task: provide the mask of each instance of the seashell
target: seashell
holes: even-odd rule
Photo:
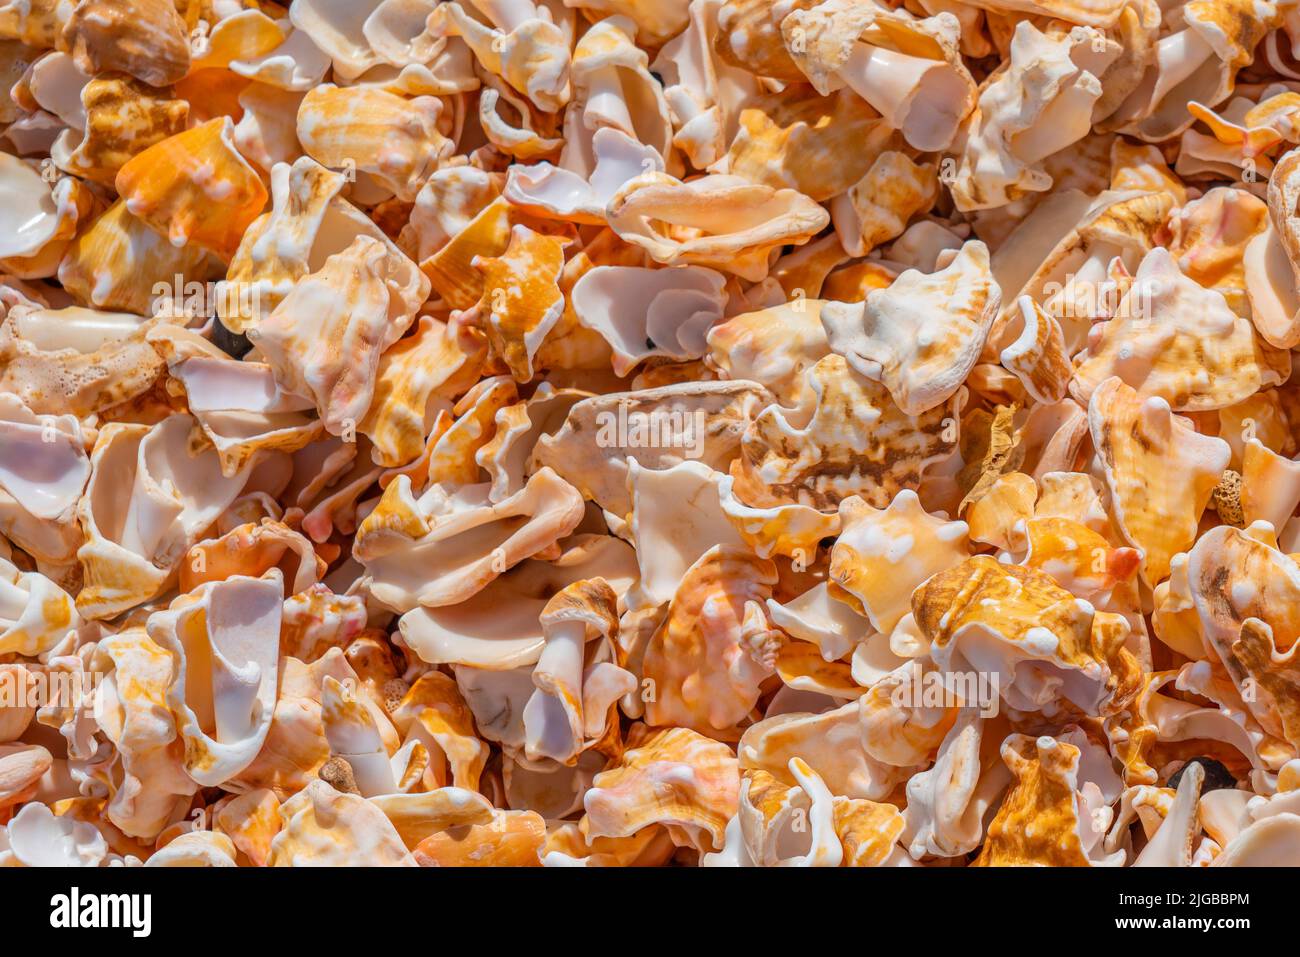
[[[0,488],[18,502],[24,510],[36,518],[63,522],[75,507],[90,473],[84,438],[79,422],[71,415],[36,415],[13,393],[0,393]]]
[[[32,278],[46,277],[54,274],[77,229],[91,213],[93,199],[79,182],[70,178],[61,179],[51,190],[40,174],[16,158],[6,155],[0,162],[0,195],[5,199],[6,239],[0,245],[0,266],[16,275]]]
[[[575,529],[583,514],[580,494],[547,467],[535,472],[522,491],[495,505],[488,503],[488,485],[469,485],[451,492],[435,483],[416,500],[407,476],[400,476],[387,487],[379,504],[359,527],[353,553],[372,578],[371,593],[376,600],[402,613],[419,606],[436,607],[466,600],[516,563],[546,548]]]
[[[489,73],[485,78],[488,87],[480,91],[478,109],[479,121],[485,135],[495,147],[521,161],[539,159],[557,154],[565,143],[558,135],[551,117],[546,114],[539,114],[533,106]]]
[[[845,252],[852,256],[866,256],[878,245],[900,236],[913,216],[933,203],[938,187],[935,168],[927,164],[917,164],[904,154],[896,151],[885,151],[878,156],[862,179],[832,201],[831,210],[836,233]]]
[[[1110,119],[1120,131],[1148,142],[1159,142],[1182,133],[1195,121],[1185,108],[1191,101],[1213,107],[1232,95],[1237,71],[1252,59],[1257,44],[1280,20],[1276,3],[1249,4],[1235,1],[1215,4],[1194,0],[1180,10],[1181,16],[1158,42],[1154,59],[1147,67],[1141,82]]]
[[[1300,223],[1296,215],[1296,201],[1300,194],[1300,151],[1292,151],[1280,159],[1269,181],[1268,192],[1269,221],[1264,230],[1247,245],[1242,261],[1245,288],[1248,294],[1251,318],[1256,330],[1270,345],[1287,349],[1300,342],[1300,303],[1294,292],[1296,262],[1300,262]]]
[[[1155,249],[1145,257],[1132,286],[1121,301],[1115,318],[1094,328],[1086,351],[1077,358],[1071,389],[1076,399],[1085,403],[1105,379],[1118,375],[1142,396],[1160,396],[1176,411],[1200,411],[1228,406],[1285,377],[1285,358],[1267,352],[1269,346],[1257,344],[1249,321],[1233,314],[1220,293],[1204,288],[1181,272],[1167,250]]]
[[[425,783],[441,788],[453,785],[458,788],[476,789],[489,755],[489,748],[476,737],[473,718],[453,679],[436,671],[431,671],[421,676],[404,696],[392,715],[395,726],[405,735],[405,740],[415,739],[422,743],[431,755],[430,769],[425,776]]]
[[[627,32],[634,33],[645,47],[658,47],[679,34],[687,27],[691,13],[689,0],[668,0],[664,2],[651,2],[647,0],[583,0],[565,5],[600,15],[591,18],[598,21],[617,16],[630,20],[635,29]]]
[[[9,822],[7,829],[9,846],[17,865],[31,867],[96,867],[101,865],[108,852],[107,842],[91,823],[76,820],[70,816],[56,816],[50,808],[38,802],[25,804]]]
[[[1037,570],[999,563],[987,556],[976,556],[933,576],[914,592],[911,603],[917,626],[930,644],[931,657],[944,672],[995,671],[999,674],[998,691],[1009,706],[1025,712],[1058,707],[1057,694],[1089,714],[1117,712],[1135,692],[1139,668],[1133,656],[1123,647],[1124,634],[1111,627],[1112,622]]]
[[[984,841],[984,817],[1010,784],[1011,777],[998,752],[996,730],[988,719],[981,719],[975,708],[962,708],[939,748],[933,767],[914,775],[907,783],[907,805],[903,812],[908,851],[918,861],[924,856],[955,857],[972,852]]]
[[[79,0],[68,16],[59,38],[59,45],[68,49],[82,72],[88,75],[110,72],[124,72],[154,87],[163,87],[181,80],[190,70],[189,30],[170,0],[130,0],[129,4],[104,0]]]
[[[222,475],[218,456],[211,448],[192,453],[187,445],[194,420],[186,415],[172,415],[154,427],[113,423],[101,429],[91,456],[91,476],[77,510],[87,540],[77,553],[87,583],[77,597],[77,608],[85,618],[110,618],[157,595],[182,558],[199,536],[238,495],[248,477],[248,468],[229,477]]]
[[[756,381],[769,388],[780,404],[787,407],[802,407],[814,399],[806,373],[816,362],[829,354],[830,350],[820,315],[825,303],[817,300],[796,299],[793,303],[734,316],[709,331],[709,362],[731,379]]]
[[[314,400],[326,431],[338,435],[349,429],[354,430],[370,406],[381,353],[395,342],[406,329],[428,290],[418,273],[405,282],[400,260],[382,243],[368,236],[358,236],[346,249],[327,258],[321,269],[304,278],[251,333],[254,341],[272,369],[278,384],[285,390]],[[305,337],[299,323],[303,310],[319,317],[317,328]]]
[[[28,4],[11,4],[0,10],[0,35],[7,39],[14,39],[39,50],[53,49],[60,43],[62,31],[73,9],[63,0],[36,0]]]
[[[614,393],[582,400],[571,408],[565,423],[555,434],[539,437],[534,454],[536,464],[550,468],[603,509],[620,517],[632,511],[627,459],[633,458],[642,469],[665,470],[688,460],[687,452],[701,452],[693,460],[716,471],[724,468],[738,455],[741,435],[758,410],[772,401],[765,389],[753,382],[705,382],[673,384],[631,393]],[[703,418],[704,428],[698,432],[694,424]],[[660,441],[666,429],[669,441]]]
[[[1093,27],[1080,26],[1063,35],[1045,35],[1027,20],[1017,23],[1006,67],[985,85],[964,134],[964,144],[951,189],[957,208],[965,212],[1000,207],[1031,193],[1042,192],[1052,187],[1052,177],[1036,166],[1047,157],[1068,147],[1089,132],[1093,110],[1102,92],[1101,80],[1121,49]]]
[[[338,194],[345,184],[344,176],[326,170],[308,157],[301,157],[290,167],[278,165],[271,174],[272,210],[252,223],[242,240],[223,282],[217,284],[214,296],[221,321],[231,332],[242,333],[269,315],[303,276],[321,270],[328,258],[346,249],[359,236],[368,236],[385,245],[389,256],[387,264],[397,285],[422,301],[428,296],[415,266],[375,224]]]
[[[238,95],[238,104],[244,113],[234,128],[234,143],[241,154],[262,170],[271,172],[277,163],[292,163],[302,149],[297,137],[297,116],[303,97],[301,93],[282,90],[270,85],[255,82],[250,84]]]
[[[901,412],[915,416],[947,401],[959,389],[976,362],[1000,305],[1000,294],[990,272],[987,247],[977,241],[965,246],[945,269],[928,275],[912,270],[903,273],[888,289],[872,292],[860,309],[829,302],[820,313],[831,349],[844,356],[854,370],[885,385]]]
[[[539,814],[531,811],[512,812],[495,811],[491,823],[470,825],[463,836],[457,831],[444,831],[425,838],[415,849],[414,856],[419,866],[479,866],[492,867],[515,866],[540,866],[540,856],[545,840],[545,823]]]
[[[497,502],[515,493],[525,485],[528,475],[535,470],[532,453],[539,439],[556,431],[561,427],[573,405],[590,395],[586,392],[573,389],[556,390],[544,381],[529,400],[498,410],[496,417],[496,431],[492,438],[475,453],[475,459],[492,478],[493,487],[490,496]]]
[[[754,99],[739,112],[737,132],[725,157],[730,173],[773,188],[791,188],[816,201],[826,201],[850,189],[865,177],[892,138],[893,127],[850,90],[842,90],[830,96],[808,96],[806,89],[791,87],[781,93]]]
[[[294,452],[321,436],[320,422],[304,413],[315,408],[309,400],[286,394],[276,386],[272,369],[264,363],[233,361],[221,354],[220,359],[205,352],[180,359],[168,368],[170,375],[183,386],[190,412],[198,422],[220,458],[223,475],[231,476],[248,466],[260,452]],[[146,335],[156,344],[165,327],[156,327]]]
[[[307,31],[292,28],[291,21],[279,20],[272,24],[284,38],[270,49],[264,49],[263,44],[275,34],[263,23],[258,22],[242,29],[258,38],[248,49],[239,51],[239,58],[231,59],[226,66],[235,75],[291,92],[305,92],[318,86],[331,66],[331,57],[315,45]],[[231,16],[224,22],[237,19]],[[255,11],[244,11],[246,16]]]
[[[727,821],[737,812],[738,778],[735,756],[728,747],[683,727],[635,734],[629,741],[630,747],[616,765],[598,774],[584,800],[586,812],[582,825],[588,838],[625,838],[651,825],[665,826],[674,844],[706,851],[721,848]]]
[[[1283,457],[1274,452],[1257,439],[1246,441],[1243,455],[1240,501],[1243,523],[1248,525],[1258,521],[1266,521],[1275,528],[1283,528],[1300,503],[1300,468],[1295,461]]]
[[[1117,193],[1106,191],[1094,200],[1075,190],[1064,190],[1039,204],[997,251],[992,262],[994,276],[1006,297],[1015,289],[1015,299],[1003,298],[1007,308],[1022,295],[1031,295],[1062,325],[1068,351],[1077,352],[1089,332],[1090,320],[1115,314],[1128,286],[1127,272],[1137,269],[1143,257],[1156,247],[1175,198],[1166,193]],[[1006,346],[999,331],[995,330],[994,342]],[[1123,270],[1112,269],[1114,258],[1119,257]]]
[[[706,169],[725,155],[737,129],[741,105],[759,92],[759,83],[754,75],[729,63],[715,52],[717,44],[726,38],[718,20],[726,5],[724,0],[699,0],[688,5],[686,28],[664,43],[652,64],[653,70],[664,79],[664,95],[673,124],[673,143],[697,169]]]
[[[96,721],[105,738],[115,745],[120,762],[113,772],[114,791],[103,812],[110,822],[128,836],[152,841],[173,818],[185,813],[198,786],[183,769],[184,747],[165,699],[173,674],[173,660],[167,651],[153,642],[143,628],[130,628],[98,641],[90,663],[104,674],[96,702]]]
[[[1300,846],[1300,674],[1291,661],[1300,627],[1300,388],[1290,381],[1297,314],[1300,13],[1288,3],[1133,0],[894,0],[557,0],[216,2],[0,1],[1,160],[12,228],[0,246],[0,660],[0,798],[0,866],[932,866],[1054,864],[1200,867],[1292,863]]]
[[[1017,303],[1019,323],[1014,321],[1003,329],[1004,338],[1009,341],[999,354],[1000,363],[1015,375],[1031,398],[1048,406],[1065,399],[1073,373],[1066,346],[1064,333],[1058,321],[1046,313],[1030,296],[1021,296]]]
[[[612,348],[614,374],[625,377],[637,364],[653,356],[663,356],[680,361],[699,358],[707,351],[706,335],[722,317],[725,304],[724,277],[712,270],[691,266],[655,270],[638,267],[599,266],[584,274],[573,287],[570,301],[580,324],[599,332]],[[627,307],[635,311],[622,313]]]
[[[595,134],[603,129],[612,129],[651,150],[666,164],[672,161],[673,128],[662,84],[649,73],[649,56],[634,44],[635,26],[627,17],[613,16],[595,23],[579,40],[574,50],[572,63],[573,101],[565,112],[564,125],[565,142],[559,166],[589,180],[595,180]],[[640,166],[639,174],[663,167],[658,163]]]
[[[66,157],[56,161],[67,171],[106,186],[113,186],[118,172],[132,157],[185,130],[190,105],[185,100],[172,98],[130,76],[107,75],[92,77],[79,92],[84,117],[80,136],[69,138]]]
[[[472,484],[480,479],[482,470],[477,455],[496,437],[493,431],[498,416],[511,407],[518,397],[518,391],[512,379],[502,376],[481,380],[452,407],[451,414],[458,416],[453,422],[445,410],[440,412],[432,430],[422,463],[418,461],[409,474],[414,482],[421,478],[421,470],[426,483]]]
[[[838,514],[827,514],[804,505],[789,504],[763,508],[749,507],[734,495],[734,478],[727,476],[718,483],[719,505],[745,544],[763,559],[782,554],[806,565],[810,563],[810,556],[815,556],[820,542],[839,533],[840,521]]]
[[[72,598],[47,577],[35,571],[25,572],[6,559],[0,557],[0,655],[16,654],[28,657],[35,657],[49,651],[61,642],[70,631],[74,632],[82,625]]]
[[[912,592],[935,574],[962,562],[969,554],[966,544],[968,528],[965,522],[949,522],[926,513],[913,490],[901,490],[884,510],[874,509],[855,495],[839,502],[841,531],[831,551],[829,593],[864,614],[878,632],[890,633],[911,609]]]
[[[419,457],[433,424],[430,410],[464,390],[481,369],[479,357],[467,351],[444,322],[425,316],[420,319],[414,334],[401,339],[381,356],[375,376],[374,394],[369,409],[356,429],[372,441],[371,455],[376,464],[392,467],[405,465]]]
[[[323,683],[321,698],[321,714],[323,730],[332,755],[331,761],[343,761],[350,770],[350,790],[364,797],[398,794],[407,791],[422,779],[428,756],[421,741],[413,739],[400,749],[389,748],[384,738],[395,734],[386,717],[373,713],[366,699],[332,677],[326,677]],[[319,772],[325,781],[331,777],[324,766]]]
[[[202,586],[149,617],[147,631],[156,644],[175,657],[175,668],[166,696],[185,746],[184,770],[201,786],[216,786],[245,770],[260,750],[270,728],[277,695],[279,631],[283,597],[280,574],[274,573],[258,579],[238,575]]]
[[[1142,578],[1152,587],[1167,575],[1172,556],[1193,544],[1199,518],[1230,459],[1230,448],[1221,439],[1197,434],[1184,420],[1173,417],[1168,403],[1160,396],[1143,397],[1117,378],[1111,378],[1094,390],[1088,414],[1090,432],[1102,464],[1116,526],[1127,541],[1143,551]]]
[[[357,676],[338,647],[331,647],[310,664],[286,655],[281,656],[278,669],[278,695],[263,746],[251,763],[227,784],[244,792],[268,788],[280,802],[298,793],[317,777],[319,771],[330,757],[329,743],[325,735],[322,717],[323,682],[326,677],[357,684]]]
[[[535,216],[594,224],[604,224],[607,205],[623,186],[644,172],[661,172],[664,168],[662,158],[652,147],[646,146],[614,127],[601,127],[591,136],[589,169],[579,173],[545,161],[528,167],[511,167],[503,194],[510,203]]]
[[[1124,853],[1106,856],[1096,844],[1101,835],[1085,821],[1089,806],[1080,785],[1081,749],[1071,742],[1044,735],[1035,739],[1023,734],[1013,734],[1002,744],[1002,758],[1016,779],[988,829],[988,839],[972,866],[1120,866],[1124,861]]]
[[[118,200],[72,240],[58,268],[58,279],[80,304],[108,310],[120,310],[147,316],[151,313],[160,288],[170,289],[175,276],[180,275],[191,281],[201,281],[211,274],[212,262],[205,250],[196,245],[177,247],[129,212],[125,201]]]
[[[483,294],[478,306],[492,352],[506,364],[517,381],[526,382],[534,376],[533,359],[542,342],[560,319],[565,305],[557,283],[563,265],[565,240],[535,232],[521,224],[513,227],[507,248],[497,257],[476,256],[470,263],[482,274]]]
[[[435,97],[417,97],[408,100],[380,89],[367,87],[338,87],[328,83],[309,90],[298,109],[297,136],[307,154],[326,167],[368,174],[381,186],[406,201],[413,201],[426,179],[450,153],[453,145],[438,128],[443,104]]]
[[[906,825],[897,808],[890,804],[836,797],[832,802],[835,829],[843,851],[843,866],[856,867],[870,867],[885,866],[909,859],[894,845]]]
[[[625,184],[609,202],[606,213],[610,227],[625,241],[645,250],[656,262],[666,265],[685,263],[714,267],[752,281],[762,280],[767,272],[767,257],[776,246],[805,243],[830,221],[825,211],[797,191],[750,184],[740,177],[714,175],[684,183],[660,173],[648,173]],[[677,240],[669,229],[696,236]]]
[[[1213,650],[1238,688],[1252,688],[1241,700],[1265,730],[1296,746],[1296,726],[1290,699],[1294,675],[1289,662],[1294,623],[1286,601],[1298,582],[1294,561],[1276,549],[1276,541],[1265,526],[1256,525],[1244,532],[1224,525],[1210,531],[1188,553],[1187,574],[1198,625],[1207,649]],[[1249,588],[1234,587],[1235,578],[1263,571],[1268,576]]]
[[[416,610],[399,620],[402,642],[427,664],[458,664],[461,677],[472,667],[498,672],[519,669],[531,689],[530,668],[538,660],[546,639],[539,618],[549,600],[565,588],[590,577],[599,570],[621,596],[639,575],[632,547],[611,536],[575,536],[556,560],[528,559],[499,576],[472,597],[456,605]]]
[[[137,329],[133,330],[117,317],[89,310],[65,310],[44,312],[16,312],[0,326],[0,391],[12,393],[33,413],[86,415],[134,398],[151,388],[165,366]]]
[[[740,459],[732,468],[738,496],[757,507],[793,502],[828,510],[850,495],[861,495],[867,503],[883,508],[900,489],[918,483],[925,467],[947,456],[957,444],[956,416],[966,396],[960,389],[947,403],[911,417],[898,409],[883,386],[854,372],[842,356],[832,354],[818,361],[807,373],[807,383],[815,399],[792,411],[775,405],[766,407],[746,430]]]
[[[844,851],[835,827],[835,798],[815,771],[797,757],[790,760],[789,771],[797,783],[795,787],[787,787],[769,773],[761,770],[745,774],[740,785],[738,819],[749,861],[760,866],[814,866],[837,867],[844,862]]]
[[[499,257],[507,250],[515,225],[525,225],[537,232],[556,232],[529,218],[524,212],[511,206],[505,199],[499,197],[487,205],[451,240],[430,257],[420,262],[420,267],[429,279],[433,289],[451,309],[469,309],[483,297],[484,275],[471,265],[475,257]]]
[[[227,260],[234,254],[242,235],[264,206],[267,194],[253,167],[238,153],[233,141],[234,123],[227,117],[213,120],[156,143],[127,161],[118,172],[115,185],[129,213],[165,235],[175,248],[192,243]],[[212,216],[214,203],[222,214]]]
[[[181,835],[151,856],[144,866],[149,867],[236,867],[236,848],[230,838],[223,834],[207,831],[197,831]]]
[[[518,9],[492,8],[483,12],[486,22],[472,16],[458,4],[439,4],[430,15],[429,27],[434,36],[461,37],[470,48],[480,66],[503,79],[530,100],[541,112],[556,112],[568,102],[571,92],[569,42],[563,29],[554,22],[552,9],[544,5],[527,3]]]
[[[270,790],[258,789],[234,797],[217,812],[213,820],[214,829],[229,838],[237,852],[255,866],[264,866],[270,851],[270,842],[278,832],[281,824],[278,812],[280,802]]]
[[[638,687],[634,676],[614,662],[598,660],[609,653],[618,628],[617,597],[605,580],[598,578],[572,584],[551,599],[539,618],[546,642],[531,677],[536,688],[522,712],[526,755],[530,762],[547,759],[573,765],[581,752],[600,743],[610,731],[617,732],[616,700]],[[598,643],[593,655],[585,646],[592,642]]]
[[[873,5],[857,5],[838,0],[827,0],[808,9],[794,9],[781,22],[781,33],[796,65],[822,96],[847,86],[880,113],[891,128],[899,131],[910,146],[925,153],[949,148],[962,121],[975,105],[976,87],[956,48],[962,30],[955,16],[945,13],[923,20],[891,14]]]
[[[796,0],[778,7],[763,0],[724,0],[718,11],[719,32],[714,41],[714,48],[722,60],[753,75],[773,78],[784,82],[801,81],[805,78],[788,51],[781,30],[782,20],[792,11],[816,6],[818,0]]]
[[[364,864],[371,866],[416,866],[396,829],[382,810],[359,796],[339,792],[323,781],[313,781],[280,806],[281,829],[271,843],[267,866],[343,866]]]
[[[1268,209],[1262,202],[1243,190],[1219,187],[1211,190],[1202,198],[1186,204],[1169,225],[1174,234],[1169,249],[1184,273],[1205,287],[1219,291],[1237,312],[1249,313],[1243,264],[1244,253],[1255,236],[1263,232],[1268,224]]]
[[[735,546],[720,544],[708,550],[684,572],[664,619],[645,652],[643,673],[656,692],[646,706],[646,721],[652,725],[667,725],[707,732],[725,731],[741,722],[757,702],[760,684],[772,671],[769,649],[751,644],[744,625],[752,602],[764,609],[776,579],[775,566]]]
[[[1044,0],[1033,2],[1029,0],[971,0],[969,5],[979,9],[1001,12],[1017,12],[1058,19],[1077,24],[1100,27],[1111,27],[1120,16],[1125,6],[1125,0]]]
[[[190,549],[180,567],[179,584],[183,592],[190,593],[205,582],[226,580],[235,574],[258,579],[272,568],[279,568],[290,595],[298,595],[317,583],[326,571],[327,565],[315,552],[310,541],[300,533],[279,522],[264,517],[259,524],[248,523],[240,525],[221,536],[201,542]]]
[[[434,835],[450,829],[493,823],[494,810],[485,798],[475,792],[459,787],[447,787],[417,794],[398,794],[377,796],[370,801],[382,810],[397,829],[407,847],[413,849],[423,841]]]
[[[428,0],[384,0],[354,5],[309,0],[290,7],[290,17],[295,27],[310,36],[315,45],[330,56],[335,74],[344,79],[354,79],[378,64],[386,63],[396,66],[428,61],[434,57],[443,45],[429,33],[424,21],[437,4]]]
[[[290,30],[287,24],[275,20],[257,8],[239,10],[216,21],[205,31],[200,31],[192,37],[191,72],[207,69],[227,69],[234,62],[255,58],[274,50],[284,42]]]
[[[907,778],[909,770],[889,765],[869,755],[863,745],[859,700],[850,702],[819,714],[801,713],[775,716],[756,723],[746,730],[740,742],[738,756],[742,769],[763,769],[789,785],[795,783],[788,770],[790,761],[798,757],[821,777],[834,794],[852,799],[877,801],[883,799]]]

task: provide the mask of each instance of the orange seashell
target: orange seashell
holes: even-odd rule
[[[196,246],[212,251],[226,261],[233,257],[244,233],[265,205],[268,194],[255,169],[238,152],[233,143],[233,122],[224,116],[163,140],[131,159],[119,172],[115,184],[129,211],[168,238],[173,247]]]

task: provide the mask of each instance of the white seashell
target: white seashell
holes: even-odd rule
[[[707,350],[706,335],[722,317],[726,300],[724,276],[712,270],[693,266],[664,269],[597,266],[577,281],[569,297],[579,323],[598,332],[611,345],[615,375],[624,376],[642,361],[655,355],[682,360],[701,358]]]

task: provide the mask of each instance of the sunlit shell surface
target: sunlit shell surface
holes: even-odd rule
[[[25,0],[0,8],[0,507],[0,867],[1300,866],[1300,122],[1300,5],[1281,0]],[[642,904],[623,893],[567,908],[564,930]],[[1060,893],[1042,910],[1066,938],[1097,916]],[[332,943],[325,910],[282,920],[304,941]],[[823,925],[846,914],[810,897],[788,913]],[[876,924],[894,917],[878,893],[863,909]],[[352,906],[336,919],[375,921],[381,910]],[[1014,897],[989,906],[1020,930]]]

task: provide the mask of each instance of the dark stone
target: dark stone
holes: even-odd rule
[[[1183,773],[1190,764],[1197,763],[1204,767],[1204,781],[1202,787],[1202,793],[1223,789],[1236,789],[1237,781],[1224,765],[1216,760],[1204,757],[1196,757],[1191,759],[1169,778],[1166,786],[1175,789],[1179,786]]]

